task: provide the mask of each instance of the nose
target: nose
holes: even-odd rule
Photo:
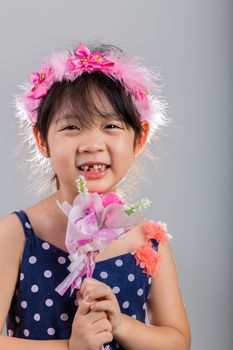
[[[105,146],[104,138],[102,134],[96,130],[88,130],[83,134],[82,138],[79,143],[79,147],[78,149],[80,153],[88,152],[92,153],[96,152],[103,151],[106,149],[106,144]]]

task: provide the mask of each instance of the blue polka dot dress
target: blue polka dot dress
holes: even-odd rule
[[[67,291],[64,296],[61,296],[54,290],[66,277],[69,273],[67,269],[70,263],[68,257],[68,253],[36,236],[25,212],[21,210],[15,212],[22,224],[25,234],[26,240],[16,288],[7,318],[7,327],[8,335],[21,338],[38,340],[61,339],[67,339],[71,336],[72,321],[77,310],[77,306],[75,302],[76,296],[75,291],[70,298],[70,290]],[[146,322],[146,302],[149,292],[151,282],[151,278],[144,273],[139,265],[136,265],[134,256],[130,253],[126,253],[97,263],[92,277],[105,283],[111,287],[117,298],[122,312],[144,323]],[[123,349],[114,339],[106,349]],[[152,240],[153,246],[157,251],[159,242]]]

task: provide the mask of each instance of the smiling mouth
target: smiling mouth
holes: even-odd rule
[[[87,166],[89,165],[78,166],[78,169],[81,171],[95,171],[97,172],[104,171],[110,167],[110,165],[100,164],[95,164],[97,165],[93,165]]]

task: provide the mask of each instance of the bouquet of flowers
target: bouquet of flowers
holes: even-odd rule
[[[87,277],[92,277],[95,266],[95,256],[112,241],[123,235],[143,219],[141,209],[149,206],[151,202],[147,199],[143,199],[134,205],[127,207],[123,199],[114,192],[104,195],[94,192],[89,194],[85,179],[82,175],[77,178],[77,185],[79,194],[76,196],[72,205],[65,201],[61,204],[57,202],[62,211],[68,216],[68,222],[65,243],[70,254],[69,257],[71,263],[68,268],[70,273],[62,283],[57,286],[55,290],[61,295],[64,295],[68,288],[71,287],[71,296],[75,288],[80,288],[82,282],[82,278],[85,273]]]

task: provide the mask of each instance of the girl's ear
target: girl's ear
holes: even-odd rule
[[[34,126],[33,128],[33,132],[36,142],[38,149],[43,156],[47,158],[49,157],[48,151],[47,148],[46,142],[41,136],[39,131],[37,127]]]
[[[134,155],[136,156],[140,154],[144,147],[148,139],[150,131],[150,126],[149,122],[145,121],[141,123],[143,130],[141,137],[137,140],[137,142],[134,151]]]

